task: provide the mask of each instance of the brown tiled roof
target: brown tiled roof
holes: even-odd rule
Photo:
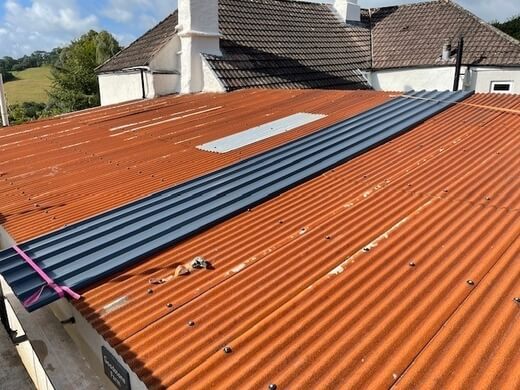
[[[101,73],[118,71],[127,68],[139,66],[148,66],[157,52],[174,36],[176,32],[175,28],[178,23],[178,12],[175,11],[162,21],[113,57],[97,68],[97,72]]]
[[[325,4],[278,0],[220,0],[219,14],[222,37],[221,43],[222,57],[207,56],[208,61],[224,85],[229,90],[247,87],[304,88],[367,89],[368,85],[359,72],[370,67],[370,43],[369,30],[362,25],[346,24],[340,21],[335,13]]]
[[[373,9],[369,11],[371,15],[370,19],[372,35],[373,49],[372,68],[377,69],[417,66],[446,65],[440,59],[443,44],[446,39],[451,40],[452,48],[456,48],[459,36],[464,36],[465,41],[463,63],[479,65],[520,65],[520,42],[488,24],[454,2],[446,0],[437,0],[429,2]]]
[[[451,1],[443,0],[414,4],[363,10],[361,23],[342,23],[329,5],[299,1],[277,0],[219,0],[219,17],[220,29],[223,36],[221,40],[222,57],[205,56],[211,67],[228,90],[251,87],[361,89],[369,88],[358,70],[444,65],[440,57],[443,44],[449,38],[454,51],[459,36],[464,34],[465,40],[464,64],[511,66],[520,66],[520,43]],[[111,72],[134,66],[148,65],[156,52],[174,35],[177,22],[177,11],[99,68],[99,72]]]

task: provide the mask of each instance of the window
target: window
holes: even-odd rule
[[[492,81],[491,84],[490,92],[499,93],[508,93],[512,91],[513,82],[511,81]]]

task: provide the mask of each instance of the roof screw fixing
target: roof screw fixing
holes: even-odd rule
[[[167,306],[167,308],[173,308],[173,304],[171,303],[169,303],[165,306]]]
[[[325,238],[327,239],[325,240],[330,240],[331,238],[330,234],[329,236],[328,234]]]
[[[443,191],[444,193],[448,193],[448,189],[444,189]]]
[[[520,297],[515,297],[513,300],[515,303],[520,304]]]
[[[270,384],[268,387],[269,390],[277,390],[277,385],[275,384]]]
[[[191,320],[189,321],[188,322],[188,326],[190,327],[194,327],[195,326],[195,322]]]
[[[364,252],[369,252],[370,250],[370,248],[368,247],[366,247],[364,248],[363,249]]]
[[[411,267],[415,267],[416,265],[416,263],[412,261],[413,262],[409,262],[409,266]]]
[[[471,286],[472,286],[476,283],[474,281],[470,279],[471,280],[467,280],[467,284]]]
[[[228,346],[225,346],[223,349],[224,353],[228,354],[232,353],[232,348]]]
[[[148,295],[149,294],[153,294],[153,288],[152,290],[151,288],[147,290]]]
[[[486,201],[490,201],[491,199],[491,197],[490,196],[486,196],[485,199]]]

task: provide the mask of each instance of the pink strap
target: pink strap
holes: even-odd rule
[[[72,299],[79,300],[81,296],[68,287],[64,286],[60,286],[55,283],[33,260],[22,250],[16,245],[13,245],[13,249],[38,273],[38,275],[48,284],[43,286],[34,294],[23,302],[25,306],[29,306],[38,301],[42,294],[45,287],[51,287],[57,293],[60,298],[64,297],[66,292]]]

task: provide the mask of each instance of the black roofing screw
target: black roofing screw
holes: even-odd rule
[[[444,189],[443,192],[448,193],[448,189]]]
[[[228,354],[232,353],[232,348],[228,346],[225,346],[223,349],[224,353]]]
[[[412,261],[413,262],[409,262],[409,266],[411,267],[415,267],[416,265],[416,263]]]
[[[490,201],[491,199],[491,197],[487,196],[486,195],[485,200]]]
[[[520,297],[515,297],[513,300],[515,303],[520,304]]]
[[[474,281],[470,279],[471,280],[467,280],[467,284],[471,286],[472,286],[476,283]]]
[[[191,327],[195,326],[195,322],[191,320],[189,321],[188,322],[188,326]]]
[[[152,290],[151,288],[147,290],[148,295],[149,294],[153,294],[153,288]]]
[[[277,390],[277,385],[275,384],[270,384],[268,387],[269,390]]]
[[[330,240],[331,238],[330,234],[329,236],[328,234],[325,238],[327,239],[325,240]]]
[[[366,247],[364,248],[363,249],[364,252],[369,252],[370,250],[370,248],[368,247]]]
[[[172,303],[168,303],[166,306],[168,307],[166,308],[172,308],[173,306],[173,304]]]

